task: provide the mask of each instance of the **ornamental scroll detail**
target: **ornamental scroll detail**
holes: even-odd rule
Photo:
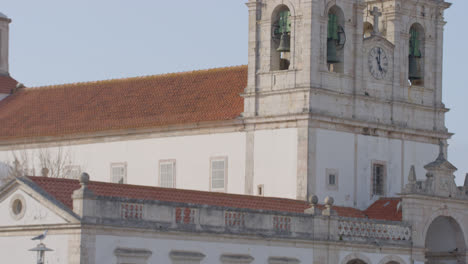
[[[383,240],[396,241],[409,241],[411,238],[411,231],[410,227],[406,226],[399,225],[383,224],[368,222],[360,221],[339,221],[338,229],[338,233],[341,238],[347,238],[345,237],[362,239],[371,238]]]

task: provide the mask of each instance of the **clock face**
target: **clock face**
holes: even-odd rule
[[[372,75],[375,79],[381,80],[385,78],[387,74],[389,66],[389,63],[387,55],[384,49],[383,49],[379,47],[375,47],[370,50],[370,51],[368,55],[368,62],[369,70]]]

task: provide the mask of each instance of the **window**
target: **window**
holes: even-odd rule
[[[271,54],[272,52],[271,70],[288,70],[290,66],[291,56],[291,13],[288,7],[284,5],[278,6],[273,13],[272,20],[272,29]]]
[[[372,166],[373,170],[372,171],[372,194],[377,196],[381,196],[385,195],[385,178],[386,172],[385,165],[381,163],[374,163]]]
[[[264,186],[265,185],[261,184],[257,186],[257,192],[258,196],[264,196]]]
[[[64,178],[71,179],[78,179],[80,175],[81,171],[81,170],[80,166],[76,165],[66,165],[64,169]]]
[[[417,24],[412,25],[410,29],[409,49],[408,66],[408,79],[411,85],[416,85],[420,86],[424,85],[424,57],[425,41],[425,37],[424,28],[420,24],[416,23]]]
[[[226,191],[227,167],[227,158],[223,157],[221,158],[212,158],[211,161],[211,171],[210,190],[215,191]]]
[[[176,174],[175,160],[168,160],[164,161],[160,161],[159,166],[159,184],[161,187],[168,188],[175,188],[175,180]]]
[[[328,15],[327,32],[327,63],[329,72],[334,72],[343,73],[344,71],[343,67],[344,59],[344,48],[346,41],[346,36],[344,28],[344,22],[345,20],[343,11],[339,7],[335,5],[329,9]]]
[[[115,163],[111,164],[111,182],[113,183],[117,183],[122,184],[126,183],[126,163]]]
[[[328,190],[337,190],[338,188],[338,170],[336,169],[332,169],[328,168],[327,170],[326,168],[326,186]]]

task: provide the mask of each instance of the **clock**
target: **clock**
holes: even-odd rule
[[[389,65],[389,61],[386,52],[383,48],[379,47],[374,47],[369,51],[368,58],[368,62],[369,70],[372,75],[375,79],[380,80],[385,79],[388,72]]]

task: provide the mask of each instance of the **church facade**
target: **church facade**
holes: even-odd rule
[[[364,209],[380,197],[391,197],[402,191],[408,171],[414,165],[421,180],[424,176],[423,166],[438,157],[439,141],[445,142],[451,135],[445,127],[444,117],[447,110],[442,102],[442,84],[443,12],[450,4],[438,1],[248,1],[250,24],[248,66],[135,78],[34,88],[24,88],[8,75],[8,18],[2,18],[2,84],[0,156],[5,174],[15,161],[29,174],[41,175],[45,156],[69,161],[59,168],[68,178],[76,178],[84,170],[95,176],[96,180],[243,194],[273,196],[306,200],[308,195],[333,196],[338,204]]]
[[[249,233],[240,233],[236,243],[274,233],[271,239],[286,244],[304,243],[314,248],[288,251],[281,255],[236,256],[224,263],[250,263],[255,259],[270,263],[336,263],[466,263],[467,186],[456,187],[453,174],[456,168],[447,161],[447,141],[452,135],[445,126],[445,114],[448,110],[442,102],[442,67],[444,12],[451,5],[445,1],[357,0],[249,0],[247,4],[249,15],[248,65],[191,72],[32,88],[26,88],[11,77],[8,70],[8,26],[11,20],[0,15],[0,125],[0,173],[18,176],[37,175],[46,178],[67,178],[76,185],[82,172],[87,171],[95,181],[150,186],[157,192],[158,187],[207,191],[217,195],[250,195],[266,202],[271,196],[308,202],[308,206],[297,211],[247,207],[254,216],[262,210],[271,210],[273,214],[261,220],[253,216],[249,224],[274,222],[278,214],[287,216],[291,229],[283,235],[273,230]],[[199,210],[199,222],[189,231],[177,225],[175,213],[144,220],[153,223],[172,223],[167,231],[188,232],[198,240],[199,234],[216,240],[213,230],[230,233],[222,223],[227,211],[247,208],[225,204],[226,209]],[[82,206],[74,200],[67,210],[74,223],[86,223],[91,218],[102,224],[99,228],[107,229],[113,215],[83,215]],[[30,178],[9,181],[2,194],[7,198],[20,186],[33,186]],[[333,206],[359,212],[360,220],[353,220],[356,216],[333,212]],[[372,217],[390,211],[402,213],[400,218]],[[103,201],[93,198],[95,208],[103,208],[109,197],[102,195]],[[129,198],[122,194],[120,198],[133,199],[132,204],[146,204],[144,197]],[[121,229],[139,227],[123,223],[116,235],[128,237]],[[171,204],[163,210],[176,213],[178,206]],[[188,250],[196,256],[208,256],[206,252]],[[107,201],[110,208],[122,206],[117,202]],[[375,214],[367,211],[380,204],[381,208]],[[400,234],[394,238],[383,235],[394,231]],[[213,205],[195,202],[195,208]],[[62,206],[68,202],[52,196]],[[154,250],[146,249],[139,253],[145,255]],[[41,186],[51,196],[54,191]],[[257,242],[264,247],[268,239]],[[130,254],[122,245],[123,255]],[[300,259],[299,254],[313,254]]]

